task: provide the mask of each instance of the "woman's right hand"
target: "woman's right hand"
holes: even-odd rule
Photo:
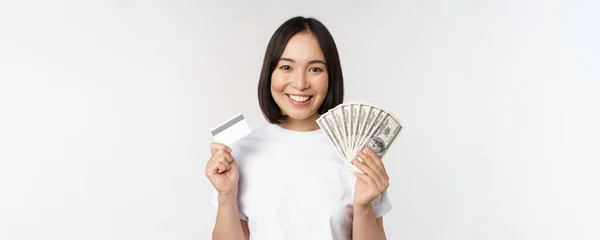
[[[210,146],[212,156],[211,157],[206,165],[205,173],[208,178],[220,195],[230,195],[237,194],[237,190],[239,177],[239,174],[236,162],[231,155],[231,149],[224,144],[213,142]]]

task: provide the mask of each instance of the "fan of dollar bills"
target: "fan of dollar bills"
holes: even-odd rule
[[[390,112],[364,101],[354,101],[341,104],[318,117],[317,122],[321,129],[325,132],[333,146],[337,149],[338,154],[348,170],[352,172],[363,172],[351,163],[358,150],[365,150],[366,146],[370,148],[383,160],[383,157],[401,131],[402,126],[396,117]]]

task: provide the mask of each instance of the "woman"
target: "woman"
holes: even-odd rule
[[[389,179],[382,162],[372,150],[360,151],[356,153],[364,162],[354,159],[354,163],[364,174],[348,171],[316,122],[317,117],[343,102],[343,78],[338,53],[334,40],[324,25],[317,20],[311,18],[295,17],[283,23],[275,32],[268,44],[258,86],[259,103],[263,114],[269,123],[229,146],[218,143],[211,143],[211,157],[206,166],[205,173],[218,193],[212,201],[218,209],[213,235],[213,239],[269,239],[277,240],[290,239],[361,239],[370,240],[385,239],[382,217],[392,209],[386,193]]]

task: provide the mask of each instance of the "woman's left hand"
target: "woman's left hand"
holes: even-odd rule
[[[389,185],[389,177],[381,160],[375,153],[374,151],[367,147],[365,153],[360,150],[357,151],[358,156],[364,161],[362,162],[355,158],[351,162],[364,173],[354,172],[354,175],[358,177],[358,178],[355,184],[354,203],[355,206],[370,206],[371,202],[386,190]]]

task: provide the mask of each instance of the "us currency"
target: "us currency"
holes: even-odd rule
[[[372,130],[374,128],[373,124],[374,124],[376,118],[380,111],[381,110],[373,106],[368,106],[368,114],[366,117],[363,128],[359,134],[360,134],[360,142],[358,142],[358,145],[356,149],[365,141],[368,135]]]
[[[372,148],[381,159],[402,128],[398,120],[390,113],[386,110],[375,106],[364,101],[358,102],[351,102],[339,105],[319,117],[316,121],[326,134],[333,147],[335,147],[340,159],[348,170],[354,172],[363,172],[351,163],[352,158],[357,157],[356,153],[359,149],[364,151],[367,147]]]
[[[347,139],[348,135],[344,124],[343,111],[340,106],[338,106],[332,110],[331,115],[334,121],[333,126],[337,132],[338,132],[341,137],[340,147],[342,147],[342,151],[347,155],[348,151],[346,147]]]
[[[336,150],[341,159],[346,159],[345,155],[341,150],[338,144],[339,144],[339,138],[335,134],[330,131],[333,130],[332,124],[325,119],[325,117],[319,117],[316,122],[319,126],[326,134],[330,142]]]
[[[368,135],[368,130],[369,130],[374,128],[373,124],[380,111],[377,107],[371,106],[364,104],[365,110],[365,114],[362,131],[358,133],[359,136],[357,140],[358,146],[360,146],[361,142],[365,142]],[[358,149],[358,147],[354,148],[354,147],[350,150],[346,151],[345,165],[346,163],[349,171],[354,172],[359,171],[357,172],[362,172],[355,166],[351,162],[352,158],[356,156],[356,152]]]
[[[341,106],[342,114],[344,118],[343,124],[346,131],[346,141],[345,146],[348,151],[351,151],[351,145],[353,138],[352,139],[351,126],[352,122],[351,113],[351,105],[346,104]]]
[[[324,123],[325,128],[330,134],[330,140],[332,141],[338,152],[343,158],[341,159],[346,159],[347,157],[342,146],[342,142],[341,135],[337,130],[337,129],[334,125],[333,113],[332,115],[331,112],[327,112],[329,113],[324,114],[322,118],[322,123]]]
[[[392,114],[385,112],[384,117],[382,117],[382,120],[375,129],[368,137],[365,142],[361,145],[360,150],[364,150],[368,147],[374,151],[377,156],[381,159],[383,158],[385,154],[401,131],[403,126],[400,123]],[[355,156],[360,160],[362,161],[359,157]],[[358,170],[359,172],[363,173],[362,171]]]
[[[368,130],[364,133],[366,133],[364,139],[363,137],[363,142],[359,143],[359,146],[361,146],[365,143],[364,142],[368,140],[368,137],[372,135],[375,130],[376,132],[377,126],[378,128],[382,120],[386,113],[382,109],[378,108],[377,108],[376,113],[374,116],[374,120],[373,118],[372,123]]]
[[[361,105],[357,103],[355,104],[350,105],[351,117],[351,121],[350,132],[351,138],[350,149],[354,150],[356,139],[357,141],[357,133],[358,119],[358,115],[360,106]]]
[[[361,140],[363,135],[362,134],[368,114],[371,107],[365,104],[360,103],[359,105],[358,103],[358,114],[356,122],[357,123],[355,135],[355,139],[354,143],[352,147],[353,151],[357,149],[358,148],[358,144]]]
[[[368,140],[371,135],[375,132],[384,116],[385,112],[379,108],[372,106],[368,106],[370,107],[369,114],[365,123],[366,124],[361,134],[362,136],[355,151],[359,150]],[[345,159],[351,164],[352,158],[356,156],[355,152],[345,155],[349,158]]]

